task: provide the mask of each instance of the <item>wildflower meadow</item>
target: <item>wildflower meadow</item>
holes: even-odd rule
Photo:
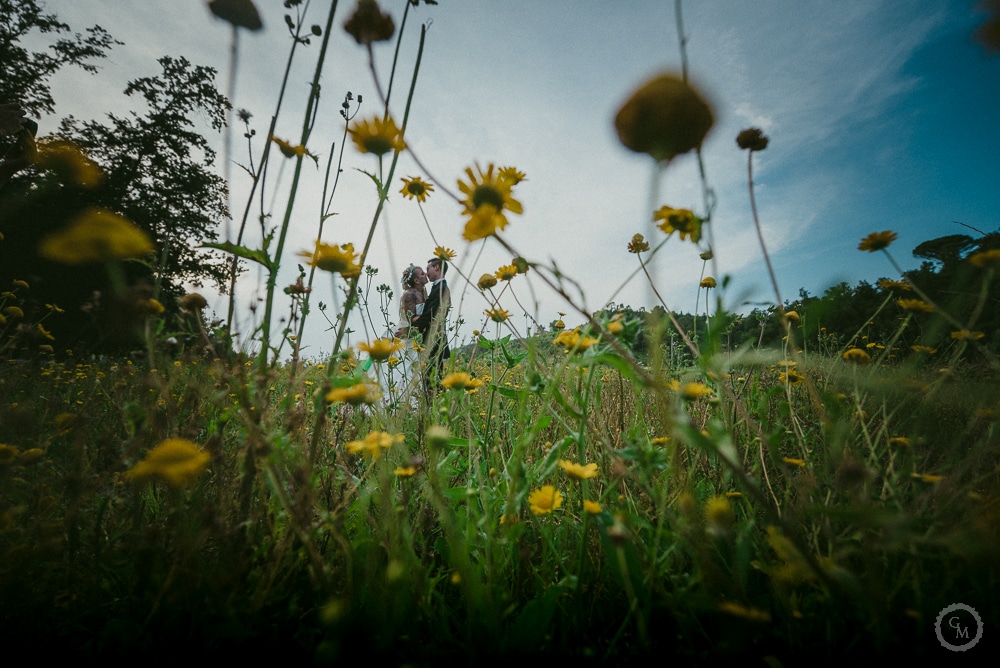
[[[3,93],[23,109],[0,145],[7,151],[0,188],[0,635],[15,646],[78,657],[278,657],[320,665],[353,659],[419,666],[446,658],[476,665],[498,658],[562,658],[597,665],[650,661],[790,666],[808,659],[845,659],[862,666],[894,658],[984,662],[1000,637],[1000,308],[1000,231],[975,231],[926,241],[915,252],[929,261],[917,270],[902,270],[894,222],[850,243],[887,273],[877,284],[838,285],[821,295],[782,299],[756,207],[754,168],[772,138],[753,126],[731,139],[747,173],[745,206],[774,288],[771,303],[743,312],[725,308],[724,293],[733,289],[713,240],[714,195],[703,167],[700,202],[681,202],[654,184],[648,216],[606,252],[607,264],[648,284],[646,307],[609,303],[594,311],[554,259],[509,240],[531,200],[524,195],[525,171],[472,154],[460,174],[439,174],[406,139],[426,35],[412,15],[449,8],[431,0],[315,2],[311,20],[301,19],[309,0],[285,0],[287,41],[316,60],[300,137],[251,131],[249,113],[233,108],[209,72],[180,59],[162,59],[162,74],[129,85],[151,108],[106,126],[69,119],[52,136],[30,133],[19,117],[44,112],[43,77]],[[696,156],[727,101],[707,99],[689,75],[685,68],[655,73],[626,94],[612,121],[623,150],[645,156],[655,184],[681,155]],[[474,322],[446,309],[422,335],[400,315],[398,278],[381,275],[367,262],[387,206],[420,208],[435,198],[453,199],[454,219],[423,221],[456,307],[461,288],[482,304]],[[374,77],[380,100],[343,99],[338,150],[320,160],[312,130],[324,69],[337,67],[327,41],[345,31],[367,59],[392,59],[391,78]],[[339,162],[362,156],[373,202],[367,236],[345,238],[334,214]],[[671,308],[650,259],[666,254],[696,255],[703,269],[691,314]],[[237,65],[239,38],[262,27],[252,0],[211,0]],[[186,120],[198,117],[250,152],[242,171],[221,174],[210,147]],[[85,67],[114,46],[114,37],[93,30],[63,44],[65,62]],[[313,245],[291,246],[292,205],[320,200]],[[4,14],[58,32],[60,23],[33,3],[0,2]],[[252,326],[237,334],[239,284],[257,280]],[[563,311],[540,314],[530,308],[529,289],[558,294]],[[330,352],[316,355],[305,323],[325,318]],[[481,246],[502,248],[510,263],[470,270]],[[298,185],[306,168],[326,174],[322,194]],[[460,233],[465,246],[450,249],[435,237],[447,225]],[[396,170],[404,153],[426,168],[419,175]],[[228,313],[209,309],[207,291],[226,296]],[[336,286],[333,304],[314,296],[320,281]],[[422,31],[416,51],[400,49],[404,32]],[[41,66],[22,48],[24,72]]]

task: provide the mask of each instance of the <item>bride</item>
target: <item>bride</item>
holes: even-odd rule
[[[404,347],[398,356],[400,361],[388,369],[388,392],[384,392],[384,396],[393,405],[409,399],[420,384],[420,374],[417,368],[418,352],[414,345],[414,337],[419,336],[416,328],[410,325],[412,317],[422,314],[426,299],[425,286],[428,281],[425,271],[422,267],[411,264],[403,271],[401,283],[403,292],[400,298],[399,311],[400,323],[394,335],[404,341]]]

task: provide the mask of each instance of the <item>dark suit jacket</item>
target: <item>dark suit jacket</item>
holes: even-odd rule
[[[425,345],[429,346],[431,357],[438,357],[444,359],[450,357],[450,349],[448,345],[444,319],[447,311],[441,312],[442,293],[448,289],[444,278],[433,285],[425,303],[422,314],[414,318],[412,322],[421,334]],[[434,341],[430,340],[433,329]]]

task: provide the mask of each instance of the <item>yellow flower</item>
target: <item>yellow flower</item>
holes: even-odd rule
[[[786,457],[782,457],[783,462],[791,466],[801,467],[805,467],[806,463],[803,459],[792,458]]]
[[[499,169],[498,172],[498,176],[508,181],[512,186],[526,180],[526,175],[515,167],[511,166],[507,166]]]
[[[870,356],[864,349],[854,347],[844,352],[842,356],[845,361],[858,365],[867,365],[871,360]]]
[[[362,440],[351,441],[345,444],[345,448],[349,454],[363,455],[375,460],[381,455],[383,450],[389,449],[393,444],[402,442],[406,439],[403,434],[390,434],[386,432],[378,431],[371,432]]]
[[[443,261],[444,262],[448,262],[452,260],[457,256],[454,250],[441,246],[437,246],[434,251],[434,256]]]
[[[890,446],[903,447],[909,447],[911,444],[911,440],[907,437],[893,437],[889,439],[888,443]]]
[[[400,477],[411,477],[417,473],[418,468],[414,466],[408,466],[406,467],[397,467],[393,472],[395,476]]]
[[[889,279],[880,279],[877,283],[878,286],[886,290],[895,290],[910,291],[911,287],[907,282]]]
[[[558,330],[564,330],[566,326],[564,321],[560,318],[553,322],[552,325],[553,329]]]
[[[931,347],[920,345],[911,345],[910,347],[913,351],[929,355],[933,355],[937,353],[937,349]]]
[[[787,321],[796,323],[800,321],[800,317],[796,310],[791,310],[786,312],[784,316]]]
[[[658,220],[663,221],[657,226],[668,236],[678,231],[681,241],[689,237],[696,243],[701,240],[702,232],[702,219],[696,216],[689,209],[675,209],[665,205],[656,211],[653,216],[654,221]]]
[[[207,300],[199,293],[193,292],[188,294],[187,294],[178,301],[179,305],[183,310],[194,313],[207,307]]]
[[[511,190],[513,184],[507,179],[494,174],[495,166],[491,162],[485,171],[477,165],[475,174],[471,168],[466,168],[467,182],[458,180],[458,188],[465,196],[463,214],[470,216],[463,232],[463,237],[468,241],[483,239],[505,228],[509,223],[505,215],[506,211],[517,214],[524,213],[520,202],[513,198]]]
[[[632,238],[628,245],[628,252],[631,253],[636,254],[647,251],[650,249],[648,242],[646,242],[642,234],[636,233]]]
[[[49,340],[54,341],[55,337],[51,333],[51,332],[47,330],[43,327],[41,323],[36,323],[36,329],[42,337]]]
[[[545,485],[540,488],[532,491],[528,498],[529,506],[532,512],[536,515],[548,514],[559,508],[562,504],[563,498],[560,492],[551,485]]]
[[[375,0],[359,0],[354,12],[343,25],[345,31],[353,37],[358,44],[369,45],[374,42],[389,40],[394,33],[394,22],[391,16],[382,11]]]
[[[919,299],[899,299],[897,302],[898,306],[904,310],[911,311],[928,313],[934,311],[934,306]]]
[[[487,274],[482,275],[479,279],[477,285],[481,290],[485,290],[493,287],[497,285],[497,278],[492,274]]]
[[[715,121],[712,110],[700,93],[681,78],[669,73],[662,73],[647,81],[635,91],[616,113],[614,124],[620,140],[624,146],[632,151],[646,153],[658,161],[666,161],[699,147]]]
[[[970,263],[979,268],[996,268],[1000,267],[1000,249],[992,249],[974,254],[967,259]]]
[[[783,383],[787,383],[791,385],[795,385],[801,383],[806,377],[793,369],[789,369],[785,372],[779,374],[779,381]]]
[[[617,320],[610,322],[607,326],[608,331],[612,334],[615,335],[621,334],[624,330],[624,325],[620,321]]]
[[[895,232],[887,231],[869,233],[859,244],[858,249],[863,251],[874,252],[886,248],[899,237]]]
[[[138,308],[141,313],[151,316],[157,316],[163,313],[165,309],[163,305],[158,300],[150,298],[151,299],[142,299],[138,300],[137,305]]]
[[[930,474],[913,473],[912,477],[927,483],[936,483],[943,479],[943,476]]]
[[[270,140],[276,144],[283,156],[290,158],[307,156],[308,152],[304,145],[294,145],[273,135],[270,135]]]
[[[24,314],[22,309],[16,306],[8,306],[3,309],[3,314],[8,317],[13,318],[23,318]]]
[[[703,397],[709,397],[712,393],[712,389],[703,383],[699,382],[691,382],[683,385],[680,389],[681,396],[688,401],[693,401]]]
[[[125,473],[125,477],[140,483],[155,479],[159,479],[174,487],[182,487],[191,484],[207,466],[211,457],[191,441],[179,438],[172,438],[163,441],[147,453],[146,457]]]
[[[579,334],[578,330],[572,331],[562,331],[554,338],[553,343],[561,346],[569,352],[579,352],[587,349],[598,342],[599,339]]]
[[[769,612],[753,607],[747,607],[734,602],[725,602],[720,604],[719,610],[731,615],[752,621],[765,623],[770,622],[772,618]]]
[[[360,382],[353,385],[342,388],[335,388],[329,391],[325,396],[326,402],[331,403],[342,402],[357,406],[361,404],[371,404],[375,402],[379,395],[376,388],[372,384],[365,382]]]
[[[411,200],[415,198],[420,202],[425,202],[430,193],[434,191],[433,185],[422,180],[419,176],[402,179],[404,185],[400,193]]]
[[[699,286],[700,288],[711,289],[716,288],[717,283],[714,277],[708,276],[701,280]]]
[[[598,475],[598,467],[596,463],[578,464],[568,460],[560,460],[558,464],[568,475],[576,479],[581,480],[593,478]]]
[[[29,289],[29,284],[25,281],[21,279],[13,279],[12,284],[15,287],[23,288],[25,289]]]
[[[354,253],[353,244],[349,243],[340,246],[316,242],[316,248],[313,252],[301,251],[297,254],[304,259],[309,265],[325,271],[340,273],[342,277],[349,279],[360,275],[362,269],[358,263],[358,254]]]
[[[402,131],[397,127],[393,118],[389,117],[384,119],[380,116],[376,116],[371,119],[354,122],[348,130],[359,151],[380,156],[391,151],[399,152],[407,148],[402,136]]]
[[[376,362],[382,362],[389,359],[395,352],[400,352],[403,348],[403,344],[399,338],[377,338],[370,344],[366,342],[361,342],[357,344],[357,349],[361,352],[367,353],[372,360]]]
[[[450,390],[475,390],[483,384],[481,380],[474,378],[466,372],[454,372],[444,377],[441,382],[442,386]]]
[[[583,500],[583,507],[585,512],[592,515],[600,514],[603,510],[600,504],[597,502],[589,500]]]
[[[497,323],[501,323],[507,320],[510,316],[509,312],[503,309],[499,308],[489,309],[485,311],[486,315],[492,320]]]
[[[83,212],[67,227],[46,237],[40,245],[39,252],[45,258],[65,264],[78,264],[116,259],[141,258],[154,251],[154,247],[146,234],[132,223],[121,216],[104,209],[93,207]]]
[[[17,459],[19,452],[19,448],[4,443],[0,443],[0,466],[5,466],[11,464]]]
[[[705,514],[706,520],[710,528],[719,531],[723,531],[729,528],[735,521],[735,516],[730,503],[726,496],[715,496],[708,501],[705,506]]]
[[[36,163],[39,167],[56,172],[62,179],[83,187],[92,187],[97,185],[103,180],[103,174],[100,168],[73,143],[65,140],[39,141],[37,148]]]
[[[971,331],[965,329],[957,331],[954,331],[950,333],[951,338],[959,340],[976,340],[984,338],[985,334],[979,331]]]
[[[510,265],[501,266],[495,273],[496,279],[504,281],[510,281],[518,274],[517,267],[512,264]]]

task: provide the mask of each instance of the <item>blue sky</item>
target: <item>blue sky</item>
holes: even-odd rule
[[[799,287],[817,295],[832,284],[893,275],[884,258],[855,250],[868,232],[892,228],[901,236],[891,250],[906,268],[920,264],[909,253],[921,240],[968,231],[953,220],[987,231],[998,229],[1000,57],[987,55],[971,38],[981,18],[971,1],[867,0],[834,3],[820,0],[719,0],[684,3],[691,78],[713,104],[717,121],[703,148],[707,175],[718,202],[712,220],[716,264],[708,273],[733,278],[722,300],[729,309],[773,300],[750,217],[746,181],[746,153],[737,149],[734,136],[746,126],[763,127],[772,143],[755,158],[756,194],[765,237],[785,300],[797,297]],[[649,160],[620,147],[611,120],[630,91],[654,73],[681,67],[673,2],[572,0],[444,0],[410,12],[393,110],[400,117],[421,21],[430,24],[406,140],[431,172],[452,191],[467,164],[517,165],[529,178],[516,189],[525,214],[513,217],[503,237],[531,261],[552,262],[580,284],[589,309],[601,308],[638,264],[625,248],[633,233],[648,231],[652,167]],[[59,111],[87,118],[128,108],[121,91],[128,79],[155,73],[159,55],[181,55],[225,72],[229,30],[210,16],[202,0],[156,3],[113,0],[49,0],[47,7],[78,30],[98,22],[121,41],[97,77],[68,71],[54,82]],[[289,42],[278,0],[257,0],[266,30],[242,37],[235,106],[252,111],[260,138],[272,113]],[[322,115],[308,147],[324,159],[342,131],[337,111],[346,89],[366,97],[361,116],[374,115],[376,97],[361,49],[338,29],[355,4],[342,0],[336,21],[338,28],[324,75]],[[397,196],[401,176],[426,176],[404,155],[369,261],[394,288],[405,264],[426,261],[434,247],[415,203]],[[354,168],[374,170],[374,159],[349,150],[325,242],[362,244],[376,201],[370,180]],[[464,243],[459,206],[438,190],[424,208],[439,242],[460,252],[456,265],[474,278],[511,260],[495,242]],[[659,290],[673,309],[694,311],[703,249],[672,239],[654,261]],[[695,160],[685,155],[666,168],[657,184],[657,203],[704,211]],[[310,247],[316,232],[320,179],[313,168],[298,196],[283,285],[294,281],[294,252]],[[316,53],[316,42],[298,54],[276,135],[296,139]],[[512,284],[520,302],[545,325],[569,307],[530,274]],[[449,275],[465,321],[461,336],[480,326],[485,302]],[[239,288],[243,331],[254,326],[247,308],[263,281],[250,271]],[[613,298],[633,306],[652,306],[648,289],[637,277]],[[330,351],[324,322],[314,321],[305,339],[311,355]],[[282,212],[291,173],[286,167],[267,200],[274,213]],[[242,210],[246,179],[234,170],[234,209]],[[328,4],[313,0],[306,23],[324,23]],[[376,66],[386,76],[393,46],[378,46]],[[313,297],[332,304],[331,288],[323,282]],[[405,1],[381,2],[399,21]],[[522,309],[506,298],[501,304],[515,314]],[[42,132],[55,126],[55,119],[43,119]],[[514,319],[519,332],[527,331],[525,319]]]

